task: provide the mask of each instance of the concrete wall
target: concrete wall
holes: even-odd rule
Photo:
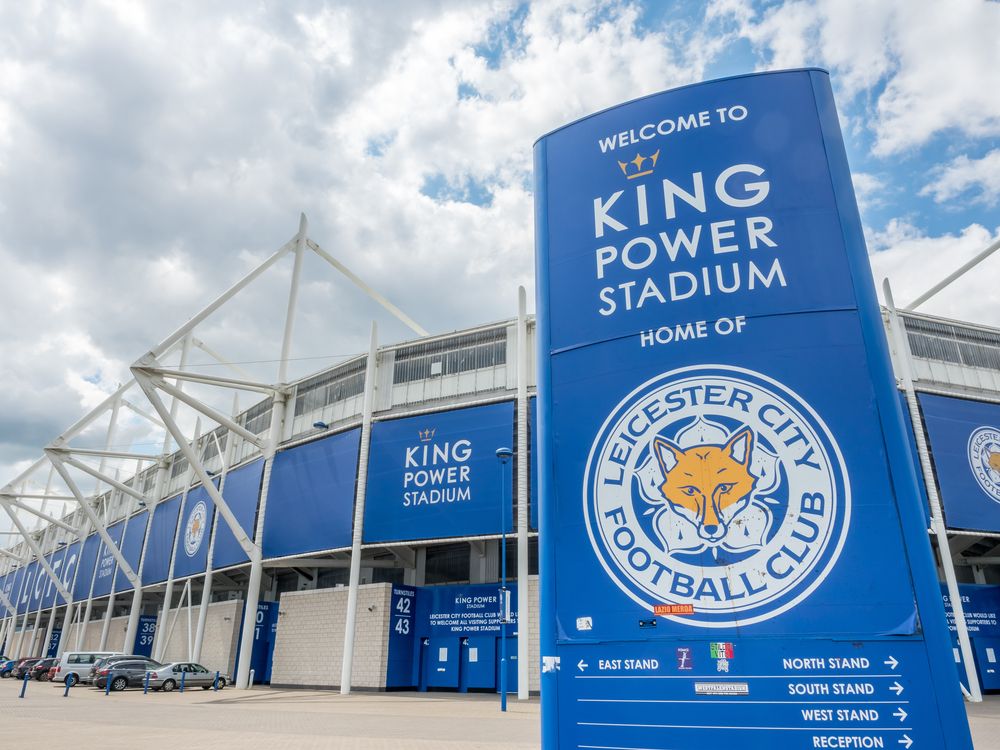
[[[214,602],[209,605],[201,657],[201,663],[212,671],[218,670],[231,675],[238,650],[238,637],[242,613],[242,600]],[[188,622],[187,607],[180,608],[174,629],[164,655],[164,662],[188,660]],[[92,620],[84,626],[84,635],[81,648],[76,649],[77,624],[73,624],[65,650],[98,650],[103,626],[103,617]],[[126,652],[124,641],[128,617],[112,617],[109,628],[106,650]],[[197,627],[198,605],[191,610],[192,640]],[[159,622],[157,638],[166,637],[166,626]],[[174,609],[169,615],[173,618]]]
[[[540,625],[539,600],[540,584],[538,576],[530,576],[528,580],[529,614],[527,622],[530,644],[529,656],[530,660],[529,673],[529,689],[533,692],[540,692]]]
[[[347,587],[283,593],[281,597],[271,679],[272,686],[339,687],[343,653],[344,624],[348,594]],[[352,686],[359,688],[385,689],[390,621],[391,584],[373,584],[360,586]],[[536,575],[528,579],[529,615],[527,621],[530,643],[529,689],[537,693],[540,683],[539,611],[539,580]]]
[[[243,600],[231,600],[211,603],[208,608],[204,637],[199,662],[209,670],[232,675],[238,648],[238,639],[243,609]],[[187,606],[171,610],[166,622],[158,624],[157,638],[167,638],[170,620],[177,618],[162,658],[165,663],[189,660],[188,646],[189,642],[188,611]],[[190,611],[190,641],[193,645],[198,620],[199,608],[197,604]]]
[[[339,687],[343,658],[343,649],[348,588],[337,588],[283,593],[280,600],[278,624],[271,677],[271,686]],[[391,598],[391,584],[367,584],[359,587],[352,683],[355,688],[384,689],[386,676]]]

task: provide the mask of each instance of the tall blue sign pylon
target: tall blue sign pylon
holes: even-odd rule
[[[724,79],[653,95],[582,119],[541,138],[535,146],[539,359],[541,622],[543,748],[698,749],[738,743],[743,748],[940,748],[970,750],[971,740],[951,658],[946,623],[830,83],[824,70],[797,70]]]

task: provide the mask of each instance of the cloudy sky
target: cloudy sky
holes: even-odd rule
[[[588,112],[677,85],[749,71],[815,65],[831,69],[876,276],[890,275],[902,302],[1000,236],[1000,3],[971,0],[876,0],[652,2],[589,0],[532,3],[404,0],[377,2],[0,2],[0,269],[0,485],[16,475],[49,440],[128,377],[129,364],[295,233],[300,210],[309,215],[311,236],[435,333],[514,315],[517,284],[532,288],[531,144],[538,135]],[[293,375],[304,374],[364,348],[370,318],[380,316],[383,342],[409,335],[314,257],[308,263],[295,342]],[[285,263],[207,325],[201,338],[271,380],[280,336],[289,269]],[[929,312],[1000,325],[999,257],[926,307]],[[145,428],[139,420],[126,423],[121,443],[141,441]]]

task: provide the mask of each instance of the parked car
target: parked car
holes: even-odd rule
[[[59,659],[51,658],[44,658],[35,663],[30,670],[31,679],[39,681],[45,681],[49,679],[49,673],[51,668],[56,665]]]
[[[9,678],[15,665],[16,665],[18,660],[14,659],[8,659],[0,664],[0,678]]]
[[[64,682],[69,677],[72,685],[89,680],[90,667],[99,659],[119,654],[121,652],[107,651],[67,651],[62,654],[58,664],[54,679],[60,682]]]
[[[86,681],[93,683],[100,669],[112,666],[123,661],[131,661],[136,660],[149,662],[152,668],[163,666],[162,664],[146,656],[130,654],[130,655],[119,654],[99,659],[90,667]]]
[[[169,692],[180,686],[183,674],[185,688],[198,687],[207,690],[213,686],[216,673],[197,663],[183,662],[179,662],[159,666],[150,677],[150,687],[160,691]],[[232,681],[226,673],[220,673],[218,686],[220,690]]]
[[[12,672],[12,677],[19,680],[24,678],[25,674],[41,659],[37,657],[33,658],[21,659],[15,666]]]
[[[53,681],[58,671],[58,660],[56,664],[52,665],[49,669],[47,677],[47,681]]]
[[[108,679],[111,683],[110,688],[115,691],[121,691],[129,687],[143,687],[147,672],[152,672],[164,666],[153,660],[142,657],[133,659],[127,659],[103,666],[96,671],[93,681],[95,688],[106,689]]]

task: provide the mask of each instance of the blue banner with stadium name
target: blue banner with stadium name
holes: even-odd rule
[[[508,462],[502,488],[496,449],[513,447],[514,413],[513,401],[441,412],[375,423],[372,430],[363,540],[367,543],[495,534],[511,530],[512,508],[511,489],[512,463]]]

